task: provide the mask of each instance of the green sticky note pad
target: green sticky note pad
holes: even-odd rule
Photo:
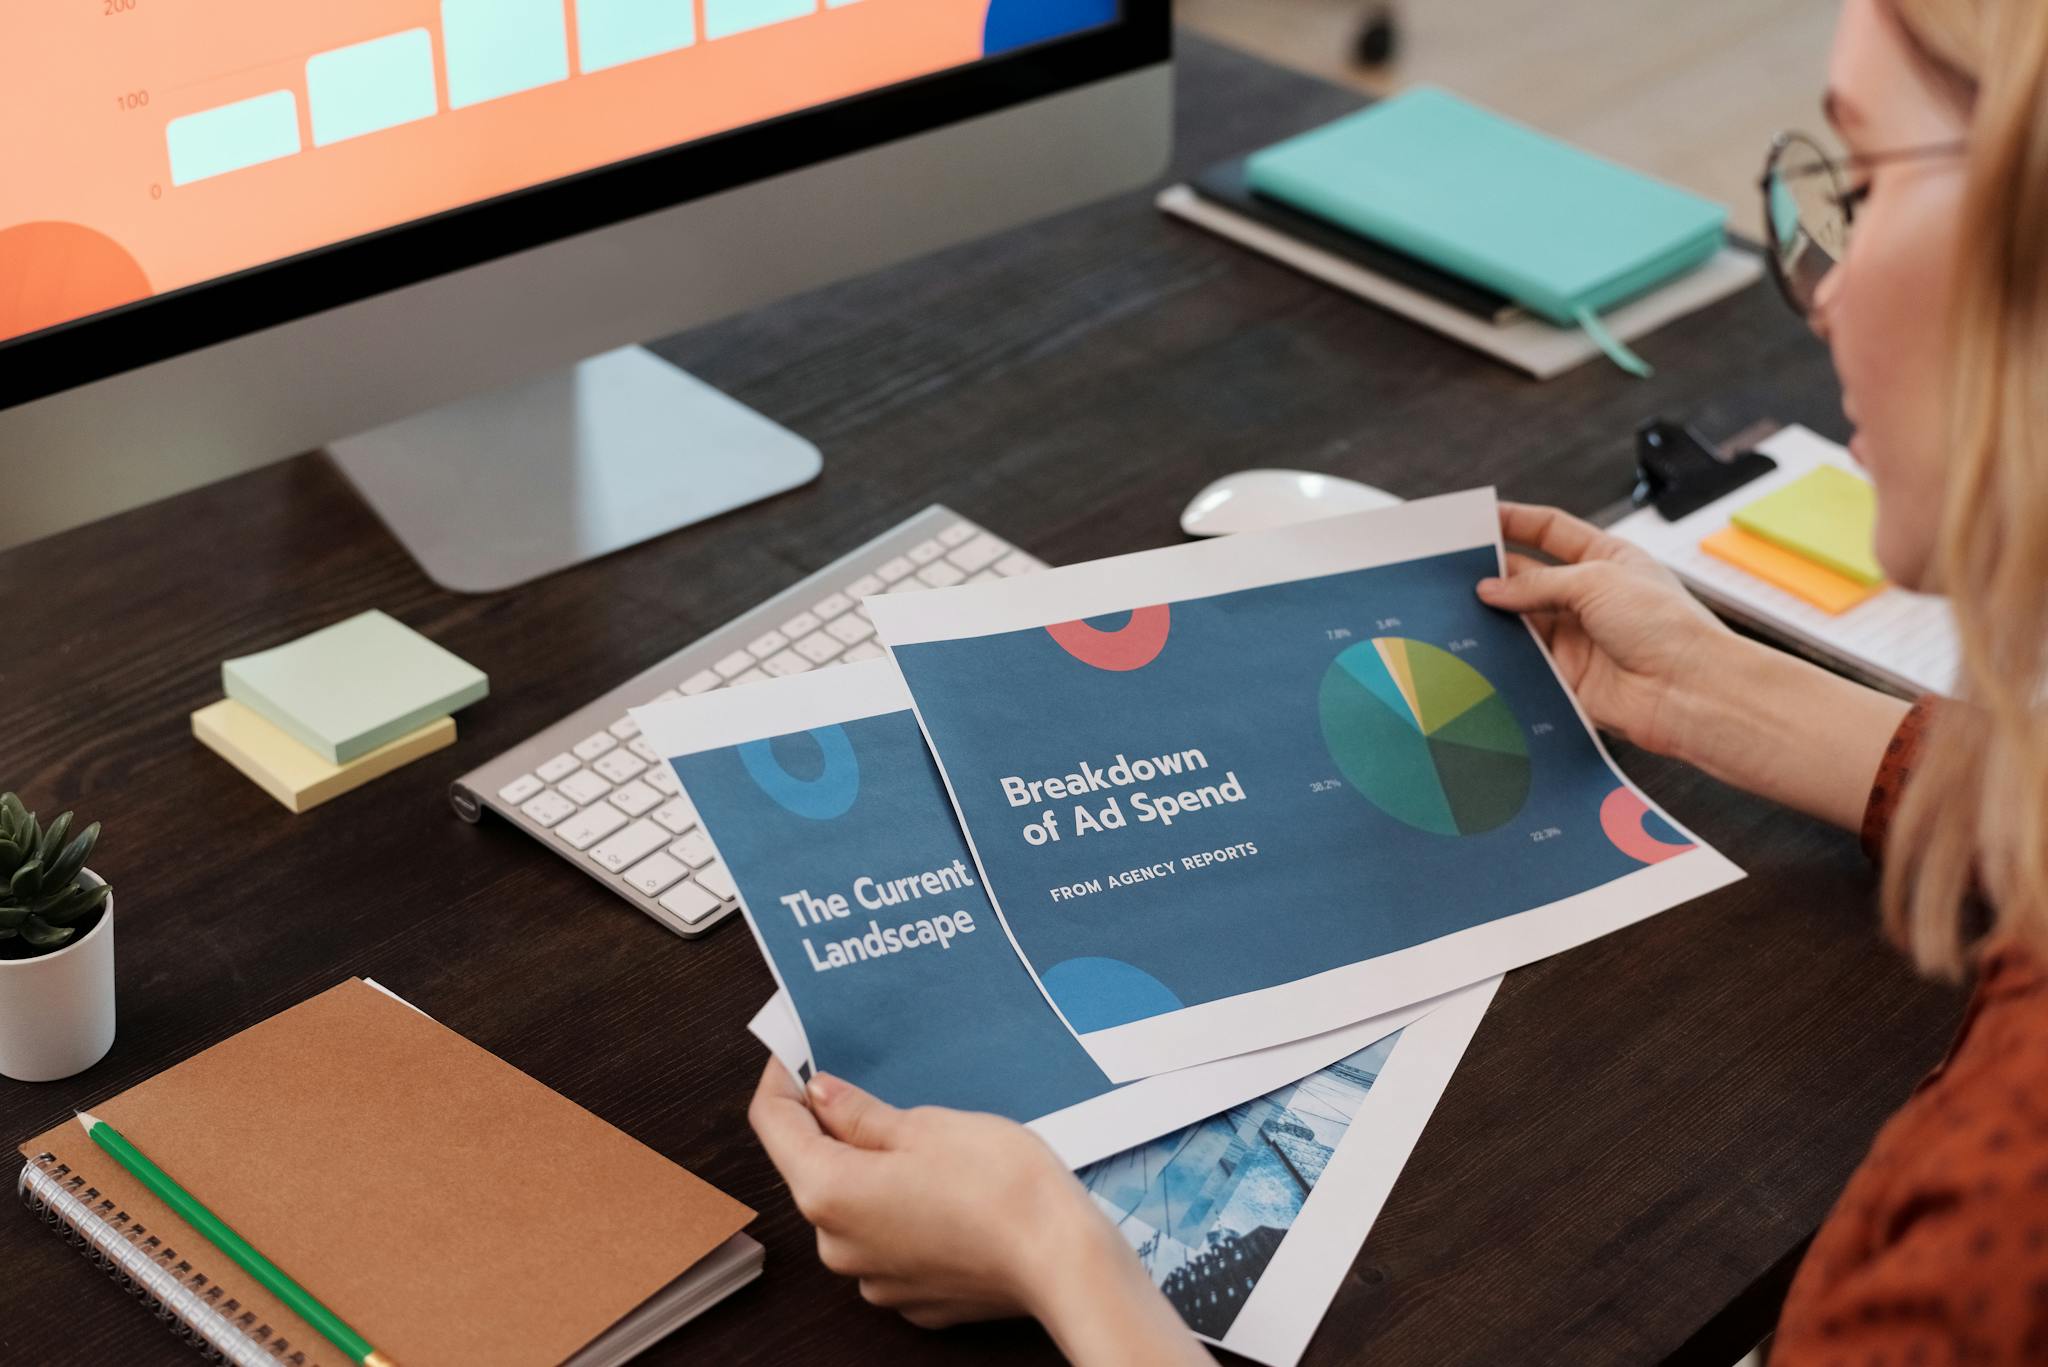
[[[1252,190],[1506,296],[1555,324],[1568,326],[1664,283],[1710,259],[1723,245],[1726,214],[1720,206],[1525,127],[1439,89],[1419,87],[1249,156],[1245,171]]]
[[[271,650],[227,661],[222,666],[224,691],[333,764],[345,764],[487,695],[488,679],[481,671],[381,611],[371,610]]]
[[[1876,508],[1874,486],[1856,474],[1833,466],[1823,466],[1736,512],[1730,520],[1740,529],[1862,585],[1877,585],[1885,580],[1874,551]]]

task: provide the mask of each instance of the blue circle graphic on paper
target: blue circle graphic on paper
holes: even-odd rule
[[[1106,957],[1086,956],[1060,961],[1042,974],[1043,986],[1077,1033],[1088,1033],[1177,1010],[1184,1006],[1178,996],[1152,975],[1124,961]]]
[[[800,778],[790,772],[776,755],[773,740],[752,741],[738,746],[739,757],[752,780],[776,803],[793,814],[813,820],[832,820],[847,813],[854,804],[859,792],[859,766],[853,747],[841,726],[832,725],[797,734],[808,736],[817,745],[823,764],[815,777]]]

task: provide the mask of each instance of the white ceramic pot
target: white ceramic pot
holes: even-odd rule
[[[99,920],[90,932],[55,952],[26,959],[0,961],[0,1074],[19,1081],[36,1082],[64,1079],[87,1069],[106,1055],[115,1037],[113,898],[110,894]],[[101,880],[88,869],[79,875],[82,881],[96,886]]]

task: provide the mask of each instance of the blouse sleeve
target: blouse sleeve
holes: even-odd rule
[[[1903,719],[1888,744],[1873,783],[1861,829],[1862,845],[1871,859],[1881,861],[1891,826],[1906,785],[1917,762],[1925,732],[1941,702],[1936,696],[1926,695],[1917,700]]]
[[[2023,1245],[2025,1227],[1994,1199],[1948,1191],[1934,1191],[1910,1212],[1910,1226],[1869,1262],[1795,1306],[1788,1303],[1769,1354],[1769,1367],[1828,1367],[1832,1364],[1920,1364],[1931,1367],[2037,1362],[2048,1347],[2048,1334],[2034,1324],[2033,1304],[2045,1282],[2039,1244]]]

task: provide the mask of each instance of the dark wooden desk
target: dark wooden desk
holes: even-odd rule
[[[1211,476],[1262,463],[1330,468],[1413,495],[1491,481],[1512,495],[1592,510],[1621,491],[1633,424],[1654,412],[1693,416],[1718,435],[1765,414],[1840,433],[1825,354],[1762,285],[1646,342],[1660,377],[1645,384],[1597,364],[1541,386],[1157,213],[1138,193],[661,344],[662,353],[821,443],[827,473],[802,492],[509,593],[466,599],[432,587],[320,457],[300,458],[0,556],[0,784],[107,823],[97,863],[119,888],[120,1034],[111,1057],[80,1078],[40,1087],[0,1082],[0,1130],[23,1137],[351,974],[373,974],[445,1022],[760,1209],[766,1278],[646,1356],[649,1363],[1045,1360],[1050,1345],[1016,1325],[929,1336],[874,1310],[827,1273],[742,1119],[762,1055],[742,1026],[772,985],[742,927],[682,943],[504,824],[463,825],[444,798],[448,780],[928,502],[941,499],[1057,563],[1175,542],[1178,509]],[[1959,999],[1914,981],[1872,931],[1872,877],[1852,840],[1637,752],[1623,758],[1648,789],[1753,874],[1734,888],[1510,976],[1309,1352],[1309,1363],[1637,1363],[1713,1355],[1775,1314],[1769,1294],[1749,1294],[1817,1226],[1875,1129],[1943,1048]],[[191,740],[186,714],[219,695],[218,661],[374,605],[392,611],[489,671],[493,696],[462,716],[460,745],[303,817],[292,817]],[[0,1355],[9,1363],[185,1363],[190,1352],[24,1215],[0,1220]],[[1179,168],[1186,170],[1343,113],[1354,96],[1195,40],[1184,41]],[[591,1187],[593,1218],[631,1219],[632,1199],[595,1173],[562,1173]]]

